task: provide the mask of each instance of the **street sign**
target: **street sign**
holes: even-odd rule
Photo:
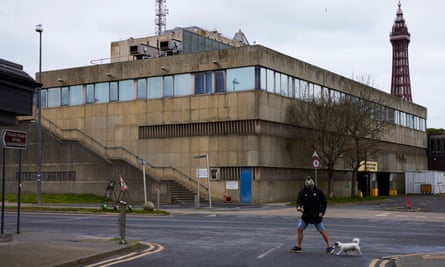
[[[318,154],[316,150],[315,149],[312,155],[312,164],[313,168],[318,169],[320,166],[320,159]]]
[[[312,164],[313,168],[317,169],[318,168],[320,167],[320,163],[319,159],[313,159]]]
[[[27,141],[27,133],[22,131],[11,130],[7,129],[3,129],[1,135],[1,140],[2,146],[3,148],[20,149],[26,149]]]
[[[312,158],[316,158],[319,159],[319,156],[316,150],[315,149],[312,155]]]
[[[208,178],[208,169],[206,168],[197,168],[196,170],[196,174],[197,178]]]

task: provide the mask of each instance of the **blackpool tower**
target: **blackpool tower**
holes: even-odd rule
[[[411,90],[410,81],[409,71],[408,54],[408,45],[410,41],[410,34],[406,25],[402,10],[400,0],[399,2],[395,20],[390,35],[390,40],[393,48],[392,67],[391,90],[391,95],[397,96],[409,102],[412,102]]]

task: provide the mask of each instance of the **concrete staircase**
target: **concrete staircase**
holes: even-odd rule
[[[179,183],[173,180],[170,180],[169,182],[171,201],[173,203],[193,203],[195,200],[195,193],[185,187]],[[201,196],[203,195],[200,195],[200,201],[204,201],[207,200]]]

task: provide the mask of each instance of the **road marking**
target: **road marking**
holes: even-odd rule
[[[281,246],[282,248],[283,243],[281,243],[276,246],[268,250],[257,257],[258,259],[262,259],[263,258],[274,251],[280,248]]]
[[[383,260],[379,265],[379,267],[385,267],[387,263],[391,262],[388,260]]]
[[[385,213],[378,214],[375,216],[380,217],[385,217],[391,214],[390,212],[387,212]]]
[[[132,252],[127,254],[123,256],[110,259],[99,262],[89,265],[85,266],[88,267],[97,267],[95,266],[105,267],[114,265],[125,262],[131,261],[151,254],[157,253],[163,250],[164,248],[162,245],[153,243],[140,242],[140,243],[148,246],[149,247],[141,252]]]
[[[375,259],[373,260],[372,260],[368,267],[375,267],[377,262],[379,262],[379,259]]]

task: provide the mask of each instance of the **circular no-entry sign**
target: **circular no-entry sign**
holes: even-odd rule
[[[313,159],[312,164],[313,168],[317,168],[316,169],[320,167],[320,163],[319,159],[315,159],[317,158]]]

